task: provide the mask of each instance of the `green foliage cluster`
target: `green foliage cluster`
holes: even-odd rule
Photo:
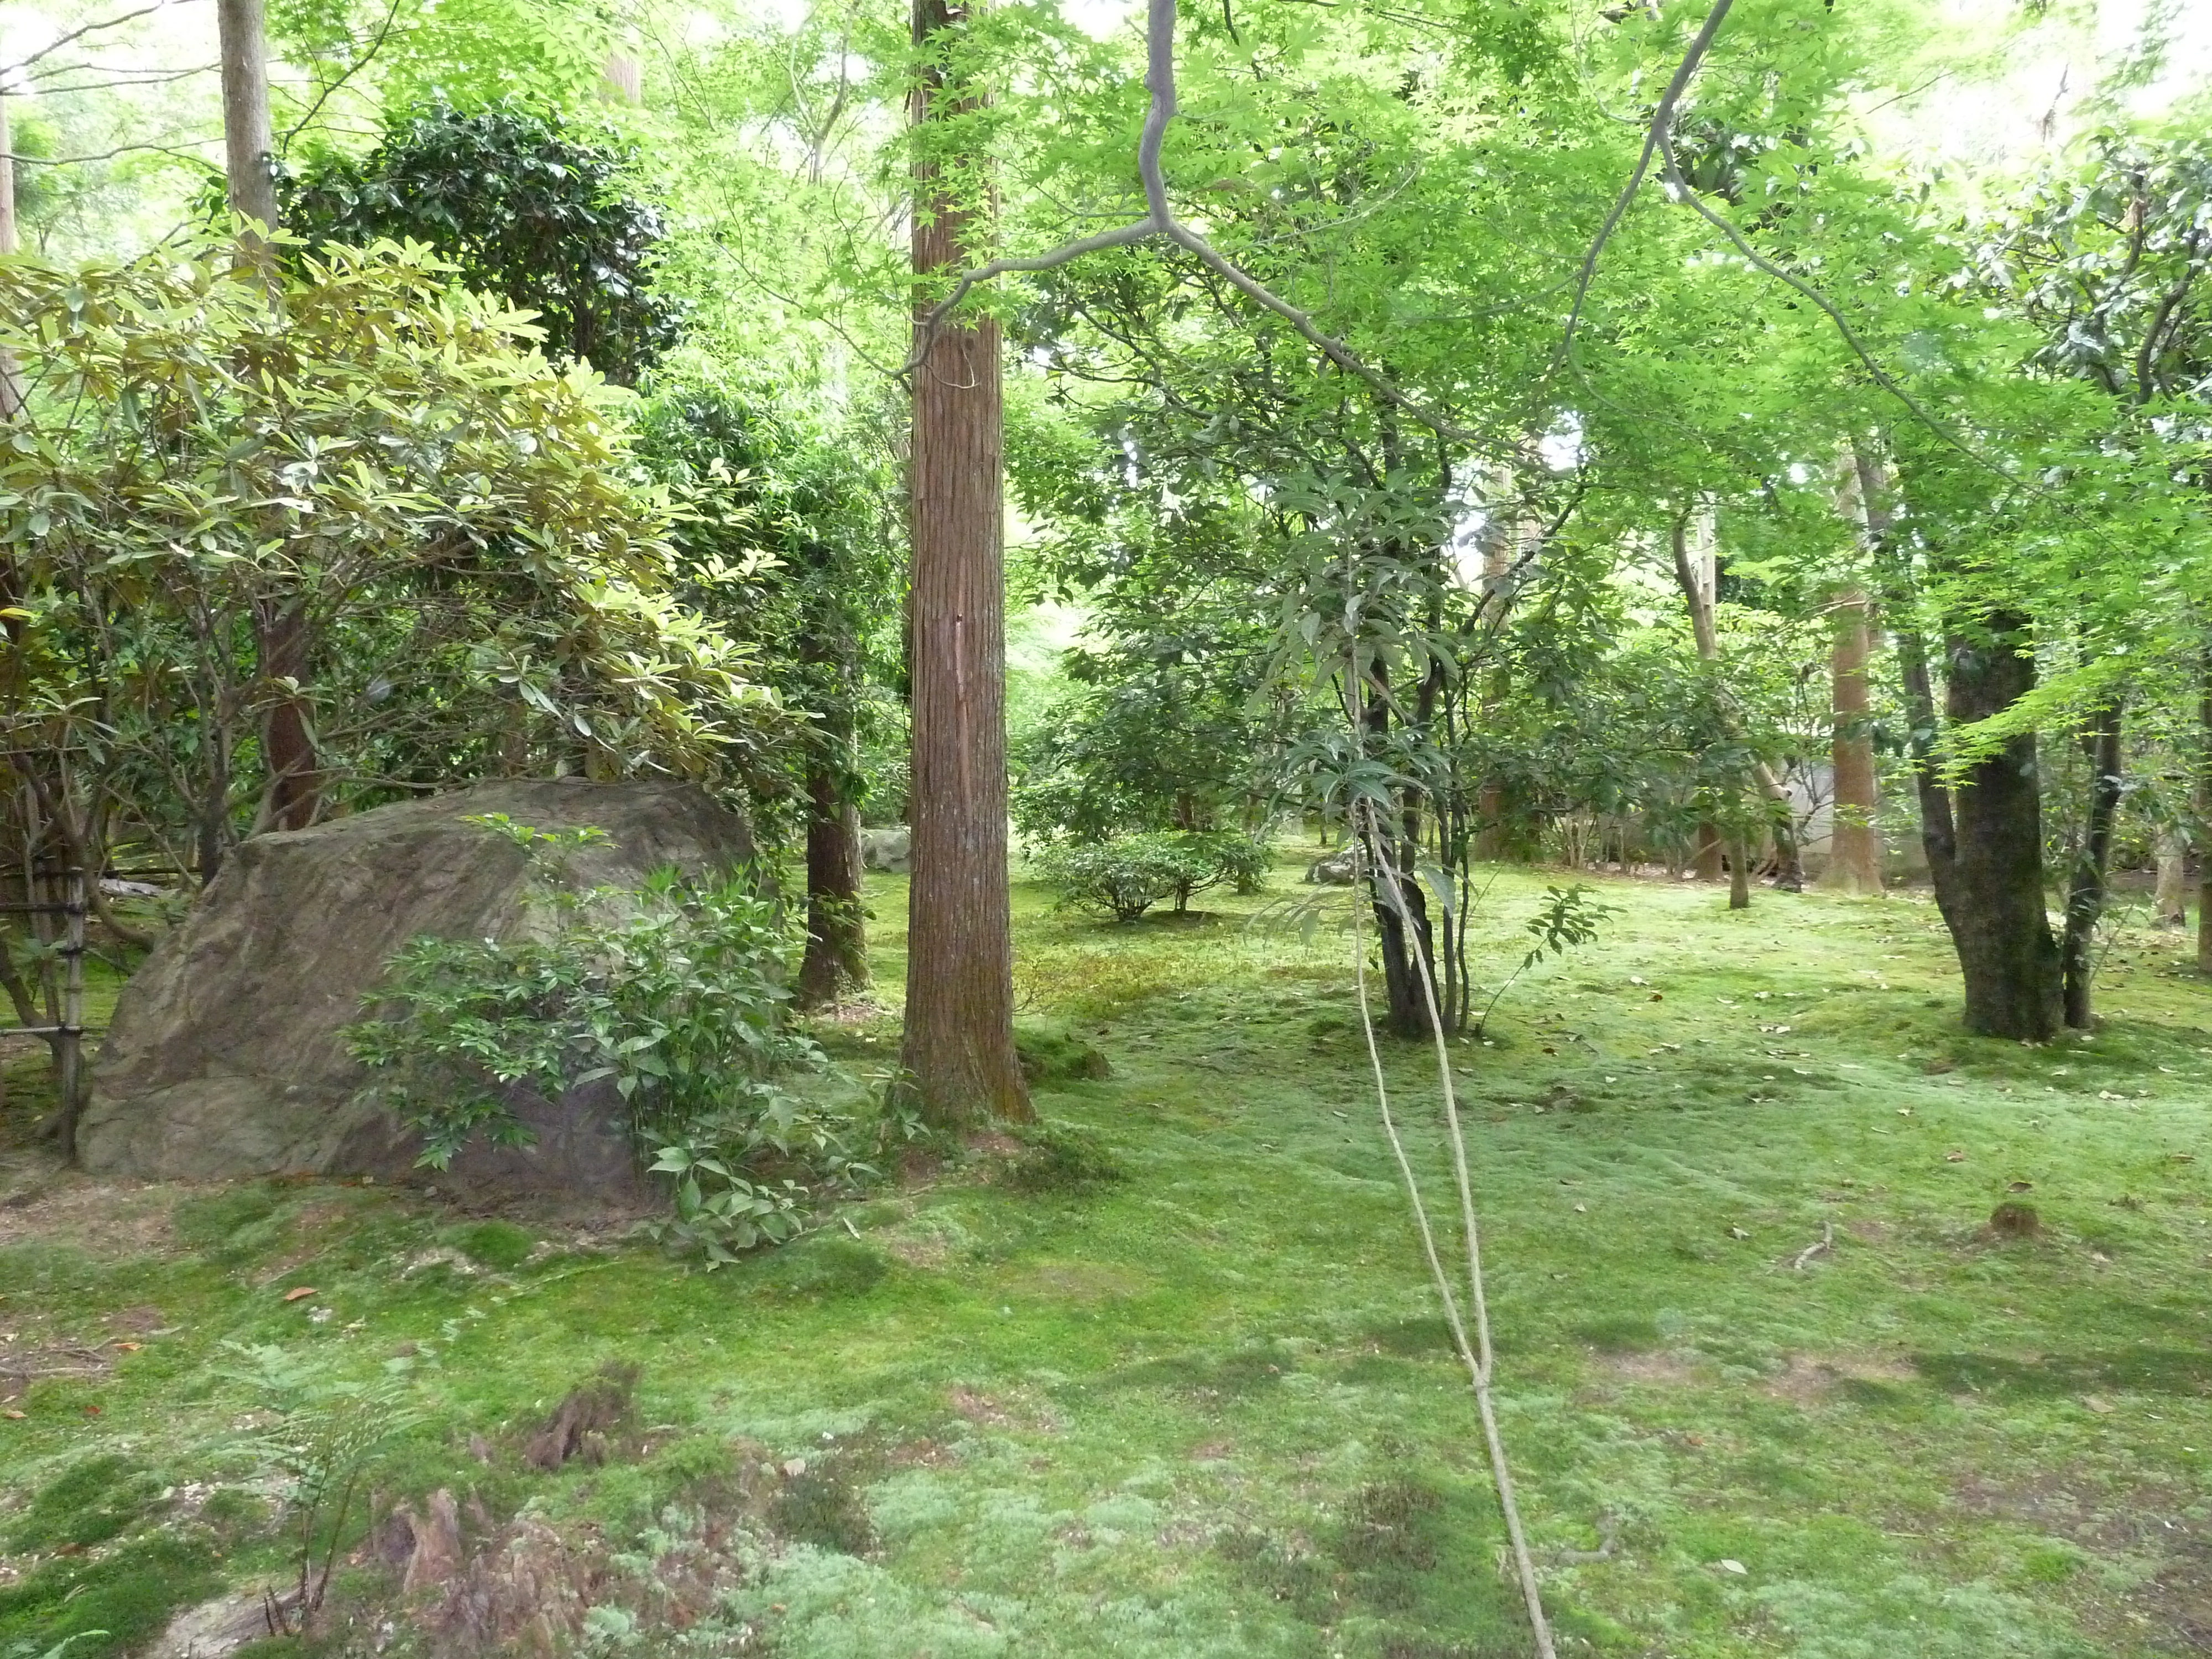
[[[26,258],[0,265],[0,343],[25,365],[26,403],[0,455],[0,537],[14,570],[5,678],[7,742],[89,863],[101,862],[106,824],[123,818],[181,867],[211,875],[232,841],[268,823],[276,778],[264,745],[271,711],[294,708],[314,734],[317,787],[330,803],[378,800],[392,787],[534,770],[734,776],[787,728],[771,695],[748,679],[745,654],[672,592],[668,501],[633,467],[620,395],[581,368],[559,371],[528,348],[531,329],[500,302],[453,286],[453,272],[423,248],[305,251],[273,290],[222,244],[199,243],[126,266],[69,268]]]
[[[1272,861],[1272,851],[1262,840],[1231,833],[1152,832],[1115,836],[1101,842],[1066,842],[1050,843],[1038,852],[1034,861],[1041,877],[1071,906],[1132,923],[1163,901],[1173,896],[1178,914],[1186,910],[1192,896],[1226,883],[1244,892],[1254,890]]]
[[[280,178],[280,207],[285,228],[311,246],[328,243],[364,247],[383,240],[427,245],[453,264],[458,282],[533,314],[549,356],[586,362],[612,383],[630,386],[681,336],[682,306],[653,287],[653,252],[663,231],[657,210],[633,193],[636,155],[615,138],[508,102],[464,110],[440,103],[395,110],[379,143],[362,157],[328,149],[299,173]]]
[[[721,1263],[743,1249],[793,1237],[822,1194],[849,1189],[874,1176],[855,1146],[863,1128],[848,1115],[799,1099],[784,1081],[819,1060],[813,1045],[783,1024],[782,959],[790,939],[781,907],[747,876],[699,885],[664,870],[639,893],[579,893],[565,886],[558,860],[589,832],[552,834],[491,817],[485,823],[533,855],[550,912],[541,935],[476,941],[418,938],[394,957],[369,1018],[349,1029],[353,1054],[376,1073],[368,1091],[422,1136],[427,1165],[444,1169],[473,1135],[510,1146],[530,1139],[516,1107],[529,1096],[548,1103],[597,1085],[613,1091],[642,1164],[670,1178],[675,1213],[653,1229],[670,1246]]]

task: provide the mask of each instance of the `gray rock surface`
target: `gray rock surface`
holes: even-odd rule
[[[1304,878],[1308,884],[1349,885],[1352,884],[1356,872],[1356,848],[1348,847],[1310,863]]]
[[[752,855],[744,823],[689,783],[515,781],[492,782],[244,842],[182,924],[165,938],[125,988],[93,1066],[92,1097],[79,1129],[80,1156],[89,1171],[148,1179],[214,1179],[266,1173],[402,1175],[414,1168],[417,1143],[386,1115],[356,1099],[367,1079],[343,1038],[398,947],[416,936],[506,937],[532,925],[525,855],[509,842],[463,819],[494,812],[544,830],[597,826],[612,842],[569,855],[573,878],[586,887],[635,887],[650,871],[672,865],[700,876],[733,867]],[[554,1103],[518,1097],[517,1109],[539,1136],[526,1150],[471,1145],[436,1181],[459,1189],[536,1190],[629,1200],[640,1188],[610,1089],[604,1084]]]
[[[861,831],[863,863],[866,869],[904,874],[911,872],[911,831],[903,825],[878,828],[866,828]]]

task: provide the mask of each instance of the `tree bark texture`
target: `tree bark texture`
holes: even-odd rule
[[[2081,740],[2092,770],[2088,817],[2069,885],[2061,946],[2064,1023],[2070,1028],[2087,1030],[2093,1025],[2092,992],[2095,932],[2105,907],[2110,854],[2123,792],[2122,706],[2116,697],[2100,704]]]
[[[807,832],[807,942],[794,988],[796,1002],[804,1008],[831,1005],[869,983],[861,892],[862,860],[859,811],[848,797],[836,769],[819,760],[810,768]]]
[[[1833,609],[1834,635],[1832,648],[1832,789],[1829,860],[1820,884],[1853,894],[1876,893],[1883,890],[1881,841],[1873,820],[1880,805],[1872,743],[1864,726],[1871,705],[1866,672],[1871,642],[1866,595],[1854,590],[1839,596]]]
[[[1408,807],[1386,819],[1379,810],[1364,813],[1359,828],[1370,873],[1368,883],[1385,981],[1388,1028],[1393,1035],[1410,1039],[1425,1039],[1434,1030],[1422,974],[1425,963],[1430,985],[1438,985],[1433,927],[1427,912],[1425,893],[1414,876],[1420,842],[1418,816]],[[1379,662],[1372,667],[1362,720],[1368,737],[1379,750],[1387,740],[1393,710],[1387,668]],[[1395,890],[1404,896],[1403,912],[1393,896],[1393,885],[1382,872],[1387,868],[1396,874]]]
[[[2062,1013],[2060,956],[2046,915],[2036,739],[2033,733],[2018,736],[1966,769],[1952,802],[1953,850],[1936,879],[1938,901],[1954,939],[1965,980],[1966,1024],[1982,1035],[2039,1042],[2054,1036]],[[1946,717],[1955,728],[1999,714],[2033,690],[2036,676],[2027,617],[1996,612],[1973,638],[1953,637],[1947,645]],[[1931,874],[1940,869],[1930,844]]]
[[[273,230],[278,220],[274,171],[274,142],[268,89],[263,0],[217,0],[228,198],[233,210]]]
[[[1002,408],[999,331],[994,319],[953,316],[940,325],[915,374],[909,471],[911,570],[912,873],[902,1063],[915,1101],[927,1121],[951,1129],[1034,1115],[1013,1042],[1004,684]],[[912,262],[919,276],[971,264],[969,213],[927,167],[918,169]],[[966,14],[939,0],[915,0],[913,23],[917,45],[963,22]],[[926,82],[913,98],[912,119],[929,121],[935,100],[957,95]],[[928,308],[927,295],[917,293],[917,325]]]

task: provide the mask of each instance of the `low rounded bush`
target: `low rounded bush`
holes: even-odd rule
[[[1063,904],[1133,922],[1157,904],[1172,896],[1177,912],[1185,910],[1193,894],[1227,883],[1243,893],[1255,890],[1272,859],[1265,844],[1239,835],[1181,832],[1154,832],[1117,836],[1099,842],[1060,843],[1046,848],[1037,860],[1044,881],[1060,891]]]

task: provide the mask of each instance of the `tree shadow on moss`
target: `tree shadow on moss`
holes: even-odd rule
[[[2162,1394],[2212,1395],[2212,1351],[2133,1347],[2026,1359],[1974,1352],[1916,1353],[1911,1361],[1920,1375],[1948,1392],[2026,1398],[2057,1396],[2096,1389]]]

